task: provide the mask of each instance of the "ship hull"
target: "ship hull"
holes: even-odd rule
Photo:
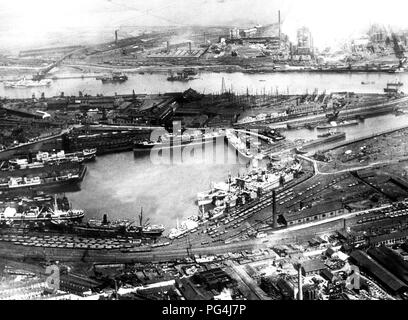
[[[39,184],[31,185],[21,185],[16,187],[12,187],[1,185],[0,187],[0,191],[5,192],[9,191],[24,190],[41,190],[59,187],[62,186],[72,185],[76,185],[80,183],[83,179],[86,173],[86,167],[84,166],[78,176],[68,179],[64,180],[47,182],[43,182]]]
[[[133,150],[136,152],[144,152],[152,150],[153,148],[157,150],[176,149],[188,147],[192,147],[196,146],[205,145],[211,143],[216,143],[217,139],[217,138],[221,138],[224,136],[219,136],[215,137],[206,139],[189,142],[181,142],[174,144],[169,143],[157,144],[153,144],[145,145],[141,143],[138,143],[134,145]]]
[[[104,78],[101,79],[102,83],[122,83],[128,80],[129,79],[124,77],[122,78],[118,78],[114,79]]]
[[[50,222],[53,220],[74,221],[80,221],[84,218],[84,214],[75,216],[67,217],[39,217],[41,218],[33,217],[27,217],[21,218],[23,217],[13,218],[13,217],[5,219],[0,219],[0,221],[9,221],[17,224],[21,223],[40,222]]]

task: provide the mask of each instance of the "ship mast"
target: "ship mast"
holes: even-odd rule
[[[139,223],[141,227],[143,226],[142,221],[143,223],[143,207],[141,207],[141,209],[139,217]]]

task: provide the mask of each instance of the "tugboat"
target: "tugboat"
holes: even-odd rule
[[[127,75],[123,74],[125,73],[117,72],[113,72],[111,76],[106,76],[100,77],[100,79],[102,82],[103,83],[121,83],[127,81],[128,79]]]

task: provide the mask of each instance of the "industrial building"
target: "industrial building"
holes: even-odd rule
[[[201,284],[205,286],[209,290],[215,290],[222,291],[226,287],[232,286],[235,282],[227,273],[220,268],[216,268],[205,271],[199,272],[195,277],[196,281]]]
[[[371,277],[372,277],[383,287],[393,295],[404,294],[408,292],[408,288],[406,284],[400,280],[385,268],[377,262],[365,252],[360,250],[354,250],[350,255],[350,259],[359,267],[361,271],[367,273]]]
[[[404,283],[408,285],[408,262],[406,261],[398,254],[391,249],[384,246],[378,247],[373,247],[368,250],[367,253],[399,279],[403,281]]]
[[[167,42],[166,49],[154,52],[147,55],[147,58],[154,59],[165,59],[169,61],[175,60],[196,59],[200,58],[207,50],[207,48],[192,48],[192,43],[188,41],[188,48],[184,48],[185,43],[181,44],[175,45],[174,44],[175,48],[171,48],[169,42]]]
[[[306,260],[306,261],[302,263],[302,269],[303,275],[308,276],[318,274],[327,268],[321,259],[313,259],[311,260]]]
[[[297,49],[296,51],[297,55],[309,55],[313,54],[313,40],[312,35],[309,29],[305,27],[301,27],[297,32]]]
[[[306,208],[297,212],[289,213],[284,213],[283,217],[285,221],[288,226],[321,220],[328,218],[339,216],[349,212],[343,205],[340,201],[331,202],[316,205],[311,208]]]

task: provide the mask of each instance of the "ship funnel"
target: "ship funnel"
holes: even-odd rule
[[[143,207],[141,207],[141,209],[139,217],[139,224],[142,228],[143,224]]]

